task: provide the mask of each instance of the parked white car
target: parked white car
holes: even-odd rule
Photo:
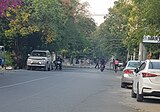
[[[132,60],[128,61],[124,69],[123,68],[123,73],[121,79],[121,88],[124,88],[128,86],[128,85],[132,85],[134,74],[134,72],[133,72],[135,69],[141,65],[141,61],[135,60]]]
[[[142,102],[145,95],[146,96],[153,96],[160,97],[160,60],[156,60],[150,59],[152,60],[147,60],[141,64],[141,66],[135,70],[136,75],[135,73],[134,77],[135,76],[133,79],[133,85],[132,92],[131,94],[132,98],[137,98],[138,103],[139,102]]]
[[[33,50],[29,56],[27,60],[27,68],[28,70],[36,68],[44,68],[45,72],[46,71],[52,70],[53,66],[52,68],[53,63],[52,62],[52,58],[51,53],[47,50]]]

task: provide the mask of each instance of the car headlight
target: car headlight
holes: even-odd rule
[[[41,62],[38,62],[40,65],[44,63],[40,61]]]
[[[41,63],[41,65],[46,63],[46,61],[47,60],[43,59],[42,60],[38,62],[40,65]]]
[[[32,59],[28,59],[27,62],[29,64],[33,63],[33,60]]]
[[[44,59],[40,62],[46,62],[46,60]]]

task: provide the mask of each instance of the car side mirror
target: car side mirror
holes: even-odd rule
[[[30,54],[28,54],[28,57],[30,57]]]
[[[136,73],[140,72],[139,71],[139,68],[137,68],[133,71]]]

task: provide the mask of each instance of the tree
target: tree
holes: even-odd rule
[[[110,57],[113,55],[114,55],[118,58],[125,59],[126,57],[127,52],[128,44],[127,45],[125,39],[128,35],[128,29],[129,31],[128,24],[128,18],[130,15],[131,9],[132,11],[132,6],[128,1],[124,0],[118,0],[120,1],[116,1],[114,7],[109,9],[109,13],[106,17],[106,19],[104,23],[100,25],[100,26],[96,32],[95,38],[97,38],[95,42],[96,42],[99,47],[97,49],[101,51],[101,54],[105,56]]]
[[[140,42],[142,42],[143,36],[146,35],[150,35],[154,36],[155,35],[159,36],[159,29],[160,19],[158,11],[160,7],[160,1],[158,0],[152,0],[154,1],[148,0],[118,0],[117,2],[116,0],[114,7],[110,9],[105,21],[99,28],[95,33],[95,37],[97,37],[96,41],[95,41],[98,46],[96,47],[100,50],[103,50],[100,52],[108,52],[108,54],[113,54],[110,52],[115,52],[118,57],[122,55],[122,50],[124,55],[128,51],[130,52],[131,56],[135,50],[138,51],[138,47]],[[153,52],[159,52],[158,48],[156,47],[159,47],[159,45],[153,45],[155,44],[147,45],[146,43],[147,48]],[[158,50],[154,50],[155,46],[157,49]],[[111,40],[116,40],[114,41],[109,41]]]
[[[1,18],[3,16],[5,16],[5,11],[9,8],[14,8],[14,9],[18,7],[16,6],[21,6],[22,4],[22,0],[1,0],[0,3],[0,14]]]
[[[89,38],[92,32],[95,31],[96,26],[93,20],[88,15],[86,7],[87,7],[87,3],[83,4],[80,4],[77,0],[73,0],[66,4],[63,5],[65,10],[66,10],[66,16],[67,18],[65,22],[63,30],[63,33],[60,38],[59,36],[53,43],[57,47],[59,51],[67,51],[69,57],[71,57],[73,54],[75,57],[80,55],[84,55],[84,54],[83,50],[90,46]]]
[[[89,37],[96,27],[93,20],[89,17],[86,8],[87,4],[80,4],[77,0],[73,0],[68,2],[64,2],[64,0],[46,0],[23,0],[23,2],[21,5],[17,5],[16,8],[7,8],[4,13],[5,16],[1,17],[0,20],[1,27],[0,32],[3,38],[1,38],[7,49],[15,52],[16,57],[20,57],[16,63],[22,62],[25,66],[25,59],[30,52],[34,49],[47,49],[51,51],[54,51],[58,53],[62,53],[69,56],[74,55],[76,56],[83,53],[84,49],[87,49],[84,54],[86,55],[86,51],[91,52],[86,48],[90,47]]]

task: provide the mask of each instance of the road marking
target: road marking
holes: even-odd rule
[[[47,76],[49,77],[45,77],[37,79],[27,81],[23,82],[10,85],[8,85],[0,87],[0,89],[2,89],[16,86],[25,84],[38,81],[46,79],[52,76]]]

